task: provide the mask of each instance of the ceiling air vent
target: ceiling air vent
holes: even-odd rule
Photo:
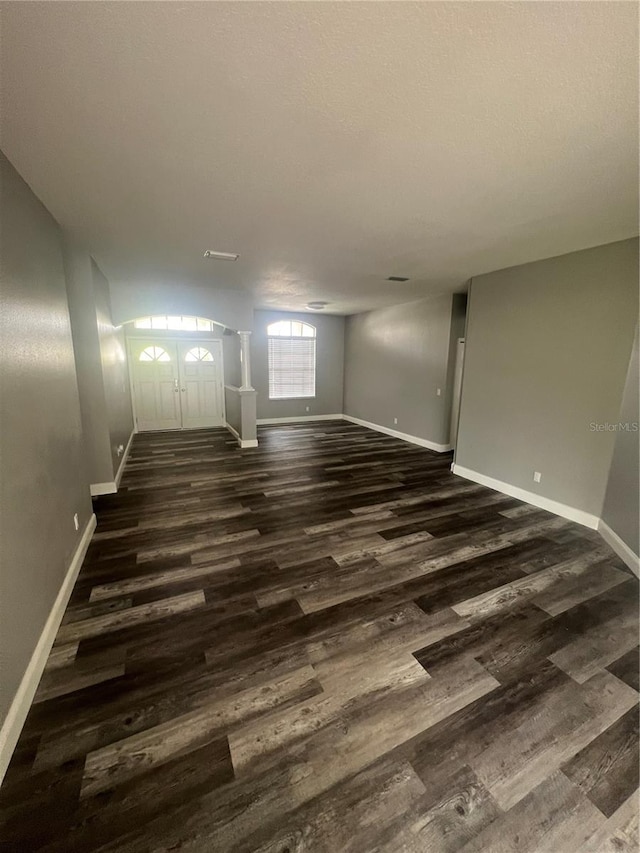
[[[405,282],[409,280],[409,278],[407,277],[395,276],[390,276],[386,279],[389,281],[400,282]]]
[[[209,259],[224,260],[231,261],[235,261],[239,258],[239,254],[233,253],[222,252],[215,250],[206,250],[204,253],[204,258]]]

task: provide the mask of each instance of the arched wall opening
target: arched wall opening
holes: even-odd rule
[[[236,334],[222,323],[207,317],[182,314],[150,314],[139,316],[123,323],[126,338],[131,392],[136,430],[141,432],[162,430],[217,427],[225,425],[225,361],[223,339]],[[235,360],[229,351],[230,361]]]
[[[244,345],[240,335],[221,322],[207,317],[178,314],[148,314],[123,322],[127,347],[129,374],[136,432],[227,426],[242,446],[256,446],[255,391],[247,386],[246,379],[249,356],[248,347],[248,332],[243,332]],[[254,394],[249,401],[249,391]]]

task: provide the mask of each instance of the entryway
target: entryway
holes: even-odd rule
[[[182,429],[222,426],[224,422],[224,399],[222,387],[222,348],[220,340],[190,339],[161,339],[154,337],[149,339],[137,338],[129,340],[129,358],[136,425],[138,431]]]

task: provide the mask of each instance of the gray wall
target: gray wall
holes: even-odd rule
[[[233,334],[226,334],[222,336],[223,349],[224,380],[225,384],[237,387],[241,386],[240,337],[235,333]]]
[[[83,429],[86,466],[91,484],[113,482],[114,473],[110,443],[109,425],[106,412],[105,391],[102,369],[102,362],[97,322],[91,259],[87,251],[67,238],[64,244],[64,256],[70,317],[73,340],[77,381],[80,395],[80,405]]]
[[[64,241],[64,255],[68,299],[77,375],[87,468],[91,484],[114,482],[123,455],[118,453],[118,446],[126,447],[133,430],[133,417],[123,328],[113,326],[108,282],[86,250],[68,238]]]
[[[118,447],[126,448],[133,431],[133,416],[124,329],[113,325],[108,281],[92,260],[92,276],[101,365],[112,468],[114,477],[117,473],[124,453],[118,453]]]
[[[345,338],[345,381],[344,412],[349,415],[439,444],[449,445],[450,390],[453,374],[449,369],[450,342],[452,334],[452,295],[446,295],[352,316],[347,319]],[[439,387],[442,395],[436,395]]]
[[[241,290],[233,291],[208,287],[200,287],[177,280],[171,283],[139,281],[110,282],[110,287],[114,322],[119,325],[143,316],[154,315],[172,315],[201,316],[232,328],[242,330],[251,330],[253,319],[253,300],[250,294]],[[202,261],[209,264],[217,262]]]
[[[472,279],[466,335],[466,350],[456,464],[600,517],[614,442],[613,433],[592,431],[591,422],[617,422],[638,311],[638,242],[636,238],[488,274]],[[542,472],[541,484],[533,483],[533,471]]]
[[[240,391],[241,403],[241,427],[240,436],[243,441],[255,441],[257,438],[257,394],[253,391]]]
[[[344,348],[345,318],[340,316],[258,310],[254,314],[254,330],[251,341],[252,375],[253,386],[257,391],[257,418],[306,417],[322,414],[340,414],[343,410]],[[268,387],[268,352],[267,325],[280,319],[299,320],[315,326],[317,330],[316,345],[316,397],[309,399],[287,400],[269,400]]]
[[[242,441],[255,441],[257,437],[256,414],[256,392],[252,390],[241,390],[237,387],[225,387],[225,396],[226,423],[233,428]]]
[[[459,293],[453,295],[448,357],[446,392],[445,403],[446,433],[449,438],[451,434],[451,414],[452,410],[455,364],[458,340],[465,337],[467,306],[467,293]]]
[[[0,169],[2,200],[0,259],[2,286],[0,294],[0,391],[2,401],[0,447],[0,719],[4,719],[27,666],[92,511],[82,445],[81,422],[60,235],[57,224],[4,157],[0,153]],[[79,514],[80,531],[74,529],[73,514]]]
[[[226,423],[229,425],[241,436],[242,430],[242,422],[241,399],[238,391],[229,388],[225,388],[225,413]]]
[[[602,514],[602,519],[623,541],[636,555],[640,555],[640,545],[639,520],[640,516],[639,495],[640,488],[638,474],[640,465],[638,424],[639,418],[639,391],[640,383],[639,366],[640,356],[638,334],[638,326],[636,328],[633,350],[629,364],[619,419],[620,423],[629,424],[632,431],[620,431],[615,434],[615,443]],[[632,430],[635,423],[636,431]]]

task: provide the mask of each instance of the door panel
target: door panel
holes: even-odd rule
[[[139,431],[171,429],[178,429],[182,427],[180,404],[179,381],[179,371],[176,348],[173,342],[150,340],[131,340],[130,345],[130,355],[137,423]]]
[[[138,420],[146,422],[153,422],[157,420],[156,382],[152,380],[145,380],[139,379],[136,383]]]
[[[183,428],[189,428],[223,425],[222,393],[221,343],[216,341],[191,342],[180,342],[178,346],[181,378],[182,418]]]
[[[173,370],[168,370],[174,365],[162,365],[158,370],[158,380],[159,404],[160,416],[162,420],[170,419],[179,414],[179,395],[176,395],[176,385]]]

